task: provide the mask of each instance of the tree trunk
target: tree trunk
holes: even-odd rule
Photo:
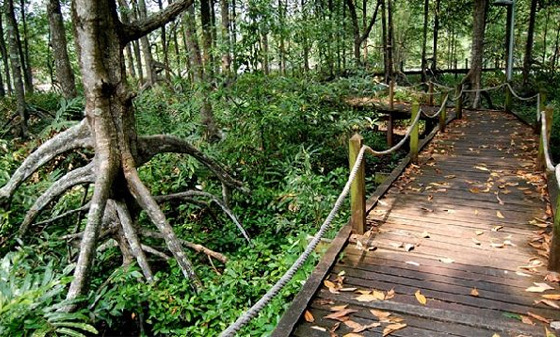
[[[429,0],[424,0],[424,5],[423,28],[423,37],[422,44],[421,67],[422,72],[421,77],[421,82],[426,82],[427,76],[426,72],[427,62],[426,58],[427,40],[428,22],[429,4]]]
[[[16,25],[16,36],[18,40],[18,44],[20,49],[21,65],[24,77],[25,89],[27,93],[33,93],[34,90],[33,85],[32,71],[31,62],[29,54],[29,40],[28,35],[26,14],[25,7],[25,0],[20,0],[20,7],[23,32],[23,43],[21,43],[19,31],[18,27]]]
[[[193,74],[194,82],[200,85],[196,92],[197,97],[202,103],[200,112],[201,114],[201,122],[205,129],[205,135],[207,139],[214,140],[219,138],[219,132],[214,119],[212,106],[207,93],[208,87],[206,71],[202,59],[202,55],[196,32],[196,26],[194,9],[191,5],[184,17],[186,27],[185,32],[187,36],[187,41],[189,52],[189,56]]]
[[[557,62],[560,52],[560,25],[559,25],[556,31],[556,37],[555,42],[554,51],[552,59],[552,71],[554,71],[556,70]]]
[[[263,50],[262,61],[263,71],[265,75],[269,75],[269,50],[268,35],[267,31],[262,34],[262,40]]]
[[[433,52],[432,73],[435,75],[437,72],[438,49],[439,27],[440,29],[439,24],[440,0],[436,0],[436,3],[434,17],[434,23],[433,44]]]
[[[57,80],[61,86],[63,95],[67,100],[77,96],[74,75],[70,62],[67,50],[67,43],[59,0],[49,0],[47,7],[49,22],[51,41],[56,71]]]
[[[167,81],[170,81],[171,77],[170,70],[169,57],[168,46],[166,30],[166,26],[164,24],[161,28],[161,34],[160,32],[163,56],[163,60],[165,77]],[[162,0],[157,0],[158,8],[159,6],[160,11],[163,10],[163,4]]]
[[[285,38],[284,34],[285,30],[285,17],[286,13],[282,3],[283,0],[278,0],[278,4],[279,28],[280,32],[279,33],[279,59],[280,63],[279,66],[281,75],[286,76],[286,61]],[[287,2],[286,5],[287,7]]]
[[[126,44],[160,27],[180,13],[191,1],[181,1],[169,7],[157,17],[142,20],[137,26],[126,26],[119,22],[115,3],[111,1],[76,0],[73,15],[77,31],[76,38],[81,47],[80,64],[86,102],[86,120],[80,124],[85,126],[95,153],[92,163],[75,171],[82,170],[93,176],[94,190],[90,204],[87,223],[82,236],[79,255],[67,298],[74,299],[83,294],[87,287],[88,275],[93,262],[98,237],[105,218],[118,217],[133,254],[138,246],[137,233],[126,232],[133,229],[130,225],[130,205],[135,202],[145,211],[149,218],[163,234],[169,249],[173,254],[185,276],[191,280],[196,287],[200,285],[191,263],[183,251],[180,243],[149,191],[139,178],[137,169],[146,158],[142,159],[142,155],[147,149],[136,134],[135,116],[130,89],[126,80],[123,49]],[[135,254],[140,266],[146,265],[141,254]],[[156,142],[163,146],[164,141],[162,137]]]
[[[387,57],[388,63],[387,67],[388,75],[388,81],[394,80],[394,42],[395,44],[394,33],[393,19],[392,17],[393,13],[392,12],[392,0],[387,0],[387,10],[388,18],[387,16],[388,30],[388,48]]]
[[[304,73],[308,73],[310,69],[309,58],[309,51],[310,53],[309,42],[307,36],[304,32],[303,37],[303,57]],[[307,24],[307,15],[306,2],[305,0],[301,0],[301,7],[303,22]]]
[[[224,50],[222,56],[222,74],[229,75],[231,71],[231,53],[230,55],[231,47],[231,43],[229,29],[230,25],[229,12],[229,5],[228,0],[220,0],[221,18],[221,32],[222,42],[224,45]]]
[[[147,35],[140,38],[140,44],[144,60],[145,69],[146,73],[145,83],[148,87],[154,85],[156,80],[156,75],[154,67],[153,60],[150,43]],[[147,10],[145,0],[138,0],[136,8],[137,16],[136,14],[137,20],[145,20],[147,17]]]
[[[527,34],[527,41],[525,47],[525,53],[524,57],[522,74],[523,76],[523,85],[526,86],[528,85],[529,75],[531,67],[532,61],[532,52],[534,39],[534,35],[536,16],[538,0],[531,0],[531,3],[529,19],[529,24]]]
[[[3,15],[0,14],[0,52],[4,68],[4,73],[6,82],[7,92],[10,96],[12,93],[12,88],[10,72],[9,55],[6,46],[6,42],[4,38],[4,31],[3,27],[2,20]]]
[[[481,89],[481,79],[482,71],[483,53],[485,29],[487,13],[489,3],[488,0],[474,0],[473,23],[472,45],[471,60],[471,68],[462,82],[464,83],[469,81],[472,89],[477,90]],[[474,108],[478,108],[480,100],[480,92],[476,91],[474,94],[472,106]]]
[[[202,60],[204,68],[204,72],[209,78],[213,78],[213,67],[212,48],[213,42],[212,35],[211,12],[211,5],[210,0],[200,0],[200,16],[202,32]]]
[[[11,71],[13,78],[14,89],[16,96],[16,104],[17,113],[19,117],[20,133],[22,137],[27,137],[28,133],[27,126],[27,114],[25,98],[25,91],[24,87],[22,69],[17,36],[17,23],[15,18],[13,0],[6,0],[4,3],[4,10],[6,18],[6,32],[10,59]]]
[[[542,61],[542,65],[545,66],[546,62],[547,41],[548,31],[548,27],[550,16],[550,12],[549,9],[546,13],[543,36],[543,44]]]

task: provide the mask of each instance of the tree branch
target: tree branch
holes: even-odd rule
[[[39,197],[28,211],[19,229],[19,237],[25,235],[30,225],[41,211],[45,207],[52,201],[71,188],[77,185],[92,182],[95,180],[93,172],[93,164],[91,163],[83,167],[71,171],[53,184]]]
[[[193,4],[193,0],[183,0],[174,2],[161,11],[152,15],[146,19],[127,24],[123,24],[123,45],[129,42],[140,38],[164,25],[168,22],[175,19],[176,17]]]
[[[364,42],[367,38],[369,35],[376,20],[378,14],[378,10],[381,4],[381,0],[378,0],[377,3],[374,13],[366,30],[365,30],[360,38],[360,44]]]
[[[137,160],[137,165],[140,166],[148,161],[157,154],[167,152],[188,154],[192,156],[211,170],[223,183],[232,188],[238,189],[245,193],[249,193],[248,189],[244,187],[242,182],[235,179],[216,161],[208,157],[189,143],[177,137],[166,135],[153,135],[153,136],[138,137],[139,157]]]
[[[28,156],[15,172],[10,179],[0,190],[0,201],[10,198],[13,193],[19,186],[26,179],[43,165],[58,155],[79,147],[91,147],[90,129],[85,119],[78,124],[57,135],[41,145],[32,153]]]
[[[221,207],[222,209],[230,218],[235,224],[249,244],[252,245],[251,240],[249,236],[233,212],[218,198],[212,194],[207,192],[190,190],[192,191],[189,191],[171,194],[154,197],[157,202],[163,202],[175,199],[189,199],[194,196],[199,196],[209,198]]]

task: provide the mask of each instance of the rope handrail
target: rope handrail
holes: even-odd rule
[[[331,223],[349,192],[352,184],[363,161],[365,152],[378,156],[389,154],[397,150],[404,145],[406,141],[410,136],[414,128],[419,122],[422,110],[419,110],[411,124],[409,126],[402,140],[394,146],[384,151],[376,151],[364,144],[360,149],[350,173],[349,177],[343,189],[330,212],[313,239],[294,263],[274,285],[250,308],[244,313],[232,324],[220,334],[220,337],[229,337],[233,336],[265,307],[283,288],[293,277],[305,262],[319,243],[326,232],[330,227]]]
[[[496,86],[484,88],[478,89],[465,89],[461,91],[463,92],[479,92],[486,91],[497,90],[509,84],[507,83],[503,83],[501,84]]]
[[[338,197],[332,209],[316,234],[303,252],[294,263],[264,296],[248,310],[244,313],[232,324],[220,334],[220,337],[232,337],[264,308],[283,288],[293,277],[305,262],[317,246],[324,235],[329,228],[334,218],[341,206],[345,198],[349,193],[351,185],[355,178],[364,158],[364,154],[368,147],[364,145],[359,152],[355,163],[352,169],[348,179],[342,191]]]
[[[557,170],[550,156],[549,149],[549,141],[547,135],[547,120],[546,120],[544,111],[541,111],[539,115],[542,121],[541,126],[541,133],[540,137],[542,142],[543,148],[543,155],[545,160],[546,168],[549,171],[553,171]],[[556,176],[557,180],[559,179],[558,173]],[[559,187],[560,185],[560,180],[559,182]],[[560,167],[560,165],[557,166]]]
[[[420,110],[416,117],[407,130],[404,137],[397,144],[390,148],[382,151],[377,151],[368,146],[365,146],[368,153],[373,155],[375,156],[379,156],[389,154],[397,150],[401,147],[403,146],[406,141],[410,136],[414,127],[416,126],[420,119],[420,115],[422,110]]]
[[[507,85],[510,91],[513,95],[515,97],[520,100],[525,101],[531,100],[539,97],[541,95],[538,93],[529,97],[522,97],[514,91],[514,90],[510,84],[511,83],[506,82],[505,85]]]
[[[431,115],[422,110],[421,111],[422,114],[426,117],[430,119],[432,119],[438,117],[443,110],[447,108],[447,103],[449,96],[449,94],[447,94],[444,99],[440,108],[435,114]]]

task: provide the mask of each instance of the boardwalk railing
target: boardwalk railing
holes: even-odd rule
[[[542,109],[543,101],[538,93],[535,97],[524,98],[517,95],[508,83],[496,87],[474,90],[465,90],[460,84],[455,89],[432,83],[428,98],[429,103],[433,101],[434,86],[444,87],[442,103],[438,111],[431,115],[421,110],[418,101],[412,104],[410,124],[405,135],[398,144],[384,151],[377,151],[363,144],[363,138],[357,133],[350,139],[349,150],[350,174],[344,187],[337,199],[332,209],[316,234],[303,252],[294,263],[276,283],[271,287],[267,293],[225,330],[219,335],[223,337],[232,337],[264,308],[283,288],[291,279],[315,249],[327,231],[347,195],[351,193],[351,223],[354,233],[361,234],[365,231],[366,202],[365,197],[365,173],[364,156],[366,152],[375,156],[381,156],[395,152],[405,144],[408,139],[410,143],[410,160],[414,163],[418,160],[419,121],[422,114],[429,119],[439,118],[439,128],[433,131],[444,132],[447,119],[446,110],[448,101],[455,101],[456,118],[462,118],[463,100],[463,94],[469,92],[495,90],[503,87],[507,88],[506,95],[511,95],[523,100],[527,100],[537,98],[537,119],[542,120],[540,153],[539,157],[548,171],[553,171],[556,177],[554,184],[558,188],[560,180],[560,165],[553,166],[548,150],[552,112],[552,108]],[[560,216],[556,216],[554,222],[553,239],[550,256],[549,269],[560,270]],[[394,89],[394,84],[391,84],[390,95],[390,105],[393,105]],[[511,96],[508,101],[506,97],[506,110],[511,108]],[[560,209],[560,203],[557,202],[555,215]],[[455,97],[450,94],[454,89],[456,93]]]

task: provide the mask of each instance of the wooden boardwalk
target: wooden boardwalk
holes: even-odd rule
[[[354,336],[381,336],[388,326],[397,329],[388,336],[545,336],[545,324],[541,320],[560,321],[560,310],[555,308],[557,301],[542,302],[544,294],[560,294],[558,284],[545,279],[547,258],[545,249],[549,239],[544,233],[545,219],[550,216],[544,175],[536,170],[537,137],[532,129],[506,113],[487,111],[465,111],[463,119],[452,122],[444,134],[440,134],[421,152],[418,165],[409,165],[368,215],[368,231],[365,235],[348,237],[348,228],[343,229],[333,245],[339,245],[343,251],[332,249],[326,254],[334,263],[323,268],[327,276],[314,282],[321,287],[303,287],[310,295],[300,294],[284,316],[273,336],[341,336],[371,325]],[[324,317],[334,313],[334,320]],[[307,315],[301,314],[306,305]],[[386,313],[372,312],[372,308]]]

